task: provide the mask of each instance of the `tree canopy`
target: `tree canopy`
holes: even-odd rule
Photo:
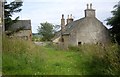
[[[53,38],[54,34],[54,25],[50,23],[46,22],[44,23],[40,23],[41,27],[39,25],[38,28],[38,32],[42,37],[42,41],[49,41]]]
[[[109,25],[113,28],[110,28],[110,31],[113,38],[113,41],[118,43],[119,45],[120,43],[120,1],[117,6],[116,4],[114,7],[114,10],[112,11],[111,12],[113,16],[107,19],[108,23],[107,21],[107,25]]]
[[[9,27],[16,22],[17,22],[17,21],[19,18],[19,16],[17,17],[13,20],[12,19],[12,15],[15,13],[17,13],[21,11],[23,9],[19,8],[21,7],[23,2],[20,0],[16,0],[14,1],[9,3],[8,4],[6,0],[4,3],[4,16],[5,26],[5,30],[9,29],[7,28]]]

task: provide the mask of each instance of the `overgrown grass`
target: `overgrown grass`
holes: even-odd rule
[[[6,75],[118,75],[120,72],[120,57],[119,59],[120,51],[119,46],[115,44],[111,45],[105,47],[96,45],[83,45],[79,47],[70,47],[70,49],[68,50],[64,50],[56,49],[58,48],[51,44],[47,45],[49,46],[43,47],[35,45],[31,42],[18,39],[11,39],[4,37],[3,40],[3,64],[2,62],[3,68],[3,74]]]
[[[120,53],[119,53],[120,51],[118,45],[112,44],[113,45],[104,46],[106,47],[95,45],[83,45],[79,48],[81,49],[83,53],[82,54],[81,60],[82,60],[79,65],[84,65],[80,68],[84,69],[85,73],[83,74],[94,75],[119,75],[120,73],[120,59],[119,57]]]
[[[4,37],[3,40],[3,55],[2,53],[3,58],[2,62],[3,68],[3,74],[10,75],[14,75],[18,74],[27,75],[31,74],[32,75],[39,71],[42,71],[41,66],[43,62],[42,53],[42,49],[40,47],[36,46],[31,42],[30,41],[26,41],[18,39],[11,39]]]
[[[2,75],[2,31],[0,26],[0,75]]]

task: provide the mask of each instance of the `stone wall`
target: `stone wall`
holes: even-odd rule
[[[14,33],[12,36],[19,38],[21,38],[27,40],[32,40],[32,34],[31,30],[21,30],[21,31]]]
[[[77,30],[75,29],[73,29],[70,34],[69,39],[69,45],[72,46],[70,45],[74,46],[77,46]]]
[[[99,43],[105,43],[111,40],[108,39],[110,39],[108,31],[104,25],[98,20],[95,18],[87,18],[82,22],[85,24],[80,25],[79,24],[77,29],[80,29],[76,31],[78,31],[77,36],[78,37],[78,41],[80,41],[84,43],[96,43],[94,44]],[[84,27],[79,27],[82,26]]]

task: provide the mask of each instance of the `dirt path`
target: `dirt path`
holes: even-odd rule
[[[47,44],[44,42],[34,42],[35,44],[41,46],[45,46]]]

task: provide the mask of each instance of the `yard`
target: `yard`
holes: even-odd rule
[[[119,49],[117,45],[112,45],[105,48],[95,45],[89,45],[78,47],[70,47],[70,49],[68,50],[62,50],[50,45],[46,46],[38,46],[31,42],[17,39],[11,39],[4,37],[3,42],[3,52],[2,57],[3,55],[2,62],[2,71],[3,75],[102,75],[118,75],[120,71],[120,67],[119,60],[120,60],[117,56],[118,54],[116,53],[120,50]],[[109,50],[109,54],[108,52]],[[106,53],[103,53],[104,52]]]

